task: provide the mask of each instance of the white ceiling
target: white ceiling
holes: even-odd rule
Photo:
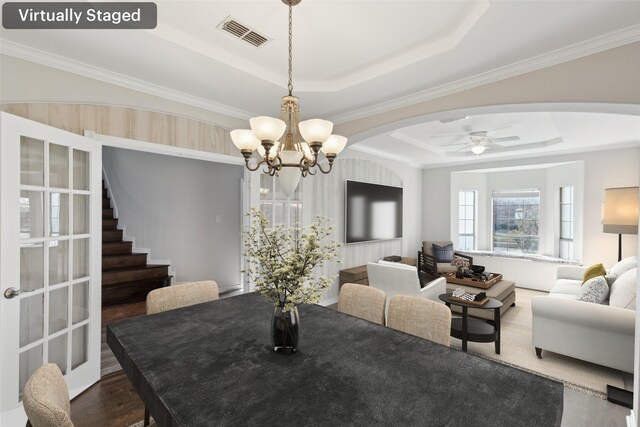
[[[454,88],[474,79],[497,79],[640,40],[640,0],[515,0],[507,1],[423,0],[305,0],[294,8],[294,94],[300,97],[302,118],[320,117],[339,122],[370,112],[417,93]],[[146,91],[166,91],[166,96],[241,118],[257,115],[279,115],[280,97],[286,94],[287,74],[287,8],[280,0],[186,1],[158,1],[158,27],[153,30],[0,30],[0,52]],[[517,131],[523,142],[548,142],[560,135],[564,142],[535,149],[496,153],[487,152],[484,156],[507,157],[536,150],[565,150],[578,148],[586,136],[587,144],[597,144],[591,135],[602,134],[604,140],[627,144],[633,137],[621,130],[638,131],[637,125],[622,118],[601,118],[618,127],[612,130],[593,129],[588,136],[577,129],[590,124],[584,115],[532,114],[512,118],[485,115],[471,118],[468,123],[427,123],[402,129],[357,143],[357,147],[385,153],[385,146],[402,147],[403,151],[386,149],[386,154],[411,160],[414,164],[429,165],[438,162],[474,161],[474,157],[443,156],[440,145],[447,139],[430,140],[430,133],[489,129],[507,121],[513,125],[490,136],[507,136]],[[270,37],[271,41],[258,49],[216,28],[228,15]]]

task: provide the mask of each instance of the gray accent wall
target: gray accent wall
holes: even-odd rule
[[[103,164],[117,207],[120,227],[126,226],[125,237],[134,238],[134,247],[150,249],[150,260],[170,261],[175,283],[212,279],[217,282],[221,290],[240,286],[241,184],[244,166],[224,164],[104,146],[103,151]]]

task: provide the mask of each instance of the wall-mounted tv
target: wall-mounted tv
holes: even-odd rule
[[[345,240],[346,244],[369,241],[402,238],[402,220],[403,188],[349,180],[346,180],[345,201]]]

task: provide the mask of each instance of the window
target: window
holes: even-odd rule
[[[538,253],[539,245],[538,227],[540,194],[538,190],[516,190],[512,191],[493,191],[492,195],[493,215],[493,250],[499,252],[530,254]]]
[[[476,210],[476,191],[463,190],[459,192],[459,212],[458,219],[459,223],[458,230],[458,249],[463,250],[475,250]]]
[[[265,174],[260,174],[260,209],[266,216],[269,221],[270,228],[277,224],[283,224],[288,227],[302,222],[302,210],[301,191],[302,183],[299,184],[297,188],[288,200],[280,188],[278,177],[272,177]]]
[[[573,231],[574,219],[573,213],[574,213],[574,186],[560,187],[560,229],[559,252],[559,257],[565,259],[574,259],[573,248],[573,241],[574,235]]]

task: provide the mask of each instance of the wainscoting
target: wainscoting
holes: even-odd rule
[[[557,267],[564,264],[534,260],[501,257],[487,256],[470,253],[473,257],[474,264],[485,266],[487,272],[495,272],[503,274],[504,278],[515,282],[517,287],[520,287],[548,292],[555,283]]]

